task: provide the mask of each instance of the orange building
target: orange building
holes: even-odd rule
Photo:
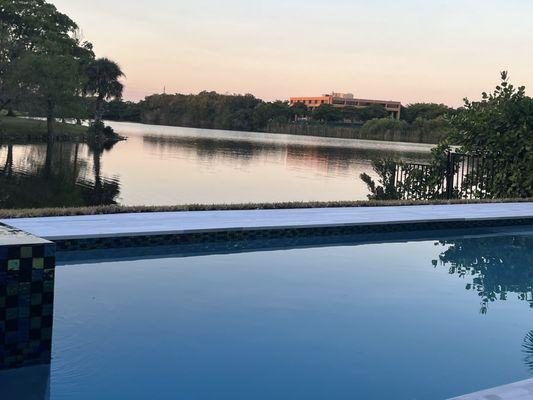
[[[290,104],[291,106],[297,103],[303,103],[309,108],[316,108],[323,104],[329,104],[339,108],[348,107],[362,108],[374,105],[380,105],[384,107],[386,111],[390,112],[391,116],[397,119],[400,119],[401,111],[401,102],[393,101],[359,99],[355,98],[353,94],[347,93],[348,94],[340,93],[334,93],[316,97],[290,97]]]

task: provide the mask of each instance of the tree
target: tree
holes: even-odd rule
[[[22,100],[19,105],[19,109],[30,112],[34,115],[44,115],[47,120],[48,133],[50,137],[54,132],[55,117],[59,107],[64,107],[76,97],[80,87],[79,62],[70,56],[39,53],[28,53],[16,62],[17,67],[10,77],[16,84],[17,90]]]
[[[348,121],[352,123],[359,121],[360,121],[359,115],[359,109],[358,109],[354,107],[345,107],[341,109],[341,111],[343,120]]]
[[[7,91],[7,84],[6,77],[9,70],[11,66],[12,55],[14,51],[15,45],[9,34],[8,26],[0,21],[0,110],[2,110],[10,101],[9,95]]]
[[[433,199],[446,197],[443,184],[448,173],[457,169],[458,165],[451,165],[448,155],[452,150],[451,144],[460,145],[454,151],[481,159],[476,165],[467,166],[466,175],[458,188],[454,188],[455,196],[461,197],[461,193],[474,191],[473,196],[480,198],[527,198],[533,196],[533,99],[525,95],[525,87],[515,87],[509,83],[507,72],[501,72],[501,82],[491,94],[483,93],[481,101],[472,102],[465,98],[465,106],[450,119],[451,127],[446,137],[432,152],[431,162],[421,170],[414,165],[398,162],[403,170],[403,182],[397,185],[396,190],[402,198]],[[376,165],[376,171],[385,182],[387,177],[382,172]],[[377,193],[375,184],[370,189]],[[368,178],[364,177],[365,182],[371,183]]]
[[[82,83],[81,68],[88,59],[94,57],[91,44],[80,40],[77,34],[77,25],[68,16],[57,11],[55,6],[43,0],[11,0],[0,3],[0,40],[5,46],[0,51],[0,96],[4,105],[10,102],[17,101],[19,108],[25,108],[32,111],[33,115],[46,116],[48,120],[48,133],[51,139],[53,132],[53,125],[58,109],[66,105],[79,95]]]
[[[454,109],[447,106],[443,104],[427,103],[414,103],[416,104],[411,104],[406,107],[402,107],[401,115],[401,119],[409,123],[414,123],[417,119],[432,120],[441,117],[451,115],[454,113]]]
[[[141,110],[140,103],[136,103],[129,101],[123,101],[120,99],[115,99],[106,103],[104,110],[104,119],[108,120],[121,121],[140,122],[140,116]]]
[[[253,126],[254,129],[259,131],[266,130],[271,123],[283,124],[288,122],[292,118],[294,118],[294,112],[287,102],[278,101],[272,102],[264,102],[262,101],[255,106],[252,114]]]
[[[357,109],[357,114],[356,116],[358,120],[362,122],[366,122],[375,119],[381,119],[389,117],[389,114],[383,106],[376,104],[372,104],[372,105],[365,107]]]
[[[99,125],[102,121],[104,110],[104,101],[116,98],[121,99],[124,87],[120,80],[124,75],[119,65],[113,61],[106,58],[100,58],[88,63],[86,70],[87,82],[84,91],[85,93],[96,96],[94,122]]]
[[[321,104],[320,106],[314,109],[312,115],[313,119],[323,122],[329,123],[341,121],[343,117],[341,109],[329,104]]]
[[[297,102],[291,106],[291,111],[292,117],[296,120],[299,118],[303,118],[308,116],[309,112],[308,108],[305,104],[301,102]]]
[[[482,101],[472,102],[465,98],[465,105],[451,121],[453,126],[457,129],[457,133],[453,134],[452,140],[460,145],[462,153],[479,155],[485,158],[490,162],[494,175],[489,184],[485,189],[489,197],[497,198],[506,197],[533,197],[533,99],[525,95],[525,87],[515,87],[509,83],[508,73],[504,71],[501,75],[501,82],[492,93],[482,93]]]

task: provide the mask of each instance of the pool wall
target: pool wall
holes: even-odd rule
[[[439,221],[412,223],[400,223],[338,226],[307,228],[309,227],[250,229],[231,229],[216,231],[146,235],[139,235],[55,240],[58,251],[88,250],[141,247],[181,245],[196,246],[198,252],[220,251],[224,246],[226,251],[247,250],[256,250],[262,247],[266,248],[279,246],[278,242],[283,241],[283,247],[298,247],[311,245],[319,240],[331,244],[342,242],[348,237],[355,235],[367,235],[444,230],[455,230],[481,228],[497,228],[533,225],[533,218],[457,221]],[[261,245],[257,246],[258,241]]]
[[[54,291],[55,259],[55,244],[35,237],[0,226],[0,370],[49,363],[51,358]]]
[[[491,228],[533,225],[533,202],[521,203],[467,204],[411,206],[394,206],[367,208],[348,207],[340,208],[251,210],[138,213],[34,218],[7,219],[0,222],[56,243],[60,251],[124,248],[170,245],[199,245],[208,250],[212,244],[228,243],[231,248],[236,241],[244,244],[248,241],[284,239],[287,243],[298,242],[307,237],[335,238],[350,235],[370,235],[380,233],[391,233],[433,231],[447,229]]]

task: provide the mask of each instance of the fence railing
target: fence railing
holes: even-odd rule
[[[403,199],[423,199],[432,198],[455,199],[470,199],[487,197],[487,190],[494,181],[495,171],[492,163],[488,159],[481,156],[450,152],[445,163],[439,166],[415,163],[396,164],[395,179],[394,184]]]

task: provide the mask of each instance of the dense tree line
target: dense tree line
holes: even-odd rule
[[[28,115],[47,118],[49,138],[53,137],[55,118],[71,118],[84,119],[94,115],[95,133],[101,129],[102,109],[104,100],[122,96],[122,85],[119,81],[123,74],[118,65],[109,59],[96,59],[91,43],[80,38],[77,24],[66,15],[59,12],[54,5],[42,0],[2,0],[0,6],[0,108],[15,109]]]
[[[224,95],[213,92],[204,91],[196,95],[171,94],[157,94],[146,97],[143,101],[136,103],[117,100],[108,102],[103,117],[110,120],[131,121],[152,124],[217,129],[256,131],[264,130],[270,122],[276,121],[285,123],[297,117],[297,113],[305,112],[298,108],[291,108],[287,102],[265,102],[250,94],[242,95]]]
[[[269,126],[292,123],[351,125],[371,130],[385,128],[399,131],[436,129],[440,131],[448,128],[446,117],[455,111],[447,106],[436,104],[415,104],[404,107],[401,121],[391,120],[390,115],[382,106],[376,105],[364,108],[347,107],[338,108],[325,104],[310,110],[305,104],[300,103],[290,106],[288,102],[277,101],[273,102],[266,102],[251,95],[226,95],[205,91],[196,95],[172,94],[159,94],[146,97],[143,101],[136,103],[123,101],[119,99],[108,102],[105,107],[104,118],[110,120],[138,122],[152,124],[218,129],[257,131],[266,131]]]

